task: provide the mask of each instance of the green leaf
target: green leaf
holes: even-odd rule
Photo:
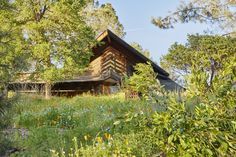
[[[119,125],[120,123],[119,119],[118,121],[116,121],[112,124],[115,125]]]

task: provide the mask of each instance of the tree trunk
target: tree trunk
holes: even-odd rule
[[[50,99],[52,94],[51,92],[52,84],[47,82],[45,84],[45,97],[46,99]]]

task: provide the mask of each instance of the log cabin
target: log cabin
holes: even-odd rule
[[[53,86],[51,91],[53,95],[64,96],[72,96],[84,93],[90,93],[95,95],[104,94],[109,94],[117,92],[121,88],[122,79],[124,75],[128,76],[132,76],[134,70],[133,66],[139,63],[145,63],[150,62],[153,67],[154,71],[158,74],[157,78],[166,90],[170,90],[172,91],[181,89],[182,87],[169,78],[169,74],[150,59],[146,57],[131,46],[123,40],[117,36],[110,30],[106,30],[97,37],[97,40],[103,43],[99,46],[93,47],[93,55],[90,60],[88,68],[82,75],[65,80],[55,82]],[[30,81],[26,79],[29,74],[25,74],[22,76],[20,81],[12,83],[9,89],[24,93],[39,93],[43,94],[45,90],[44,86],[45,86],[44,82],[36,82]]]

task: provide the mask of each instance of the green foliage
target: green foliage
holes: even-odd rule
[[[128,79],[127,83],[127,87],[134,91],[142,94],[142,95],[145,99],[149,99],[155,95],[155,96],[159,94],[158,93],[162,92],[161,87],[159,83],[156,78],[157,76],[157,75],[154,71],[152,66],[151,63],[146,63],[148,64],[143,63],[139,63],[134,66],[135,71],[133,75]]]
[[[70,98],[53,98],[49,100],[45,100],[40,97],[23,97],[15,103],[13,107],[7,114],[11,115],[11,127],[17,130],[6,139],[0,138],[0,142],[4,146],[0,153],[13,146],[21,150],[10,156],[50,156],[91,156],[232,156],[236,154],[236,114],[235,116],[236,92],[235,86],[236,78],[235,40],[230,38],[205,36],[204,37],[192,36],[189,45],[183,46],[175,45],[172,51],[177,53],[183,50],[187,53],[182,58],[182,62],[186,62],[191,73],[189,76],[189,85],[182,102],[177,101],[171,94],[164,93],[156,79],[156,75],[150,63],[146,64],[137,64],[135,68],[136,72],[128,81],[129,87],[133,90],[142,94],[146,100],[154,99],[156,101],[144,101],[140,100],[128,101],[120,96],[107,96],[95,97],[87,96]],[[209,74],[212,70],[212,66],[216,72],[209,85]],[[178,68],[182,68],[180,54],[178,54]],[[22,134],[21,129],[25,129],[26,133]],[[195,57],[190,58],[190,54]]]
[[[33,154],[37,156],[47,156],[51,153],[52,156],[67,156],[71,155],[88,156],[164,156],[231,156],[235,154],[236,144],[235,126],[236,116],[234,111],[236,102],[235,97],[236,91],[232,86],[228,87],[227,82],[233,78],[227,77],[233,72],[229,70],[222,79],[224,83],[213,93],[208,93],[205,95],[196,96],[196,93],[188,91],[181,104],[173,96],[165,97],[167,106],[163,111],[161,102],[153,104],[148,101],[126,101],[119,96],[112,98],[111,96],[93,97],[88,96],[71,98],[53,98],[49,100],[45,100],[39,97],[22,97],[12,109],[13,117],[12,125],[18,128],[27,128],[28,132],[26,138],[19,133],[11,138],[14,142],[13,146],[24,150],[11,155],[14,156],[29,156]],[[57,118],[64,115],[64,118]]]
[[[9,140],[6,129],[9,127],[9,123],[11,122],[11,115],[9,111],[11,109],[13,101],[14,103],[16,99],[14,98],[8,99],[1,97],[0,98],[0,156],[4,156],[8,155],[6,154],[11,148],[12,150],[12,142],[10,138]]]
[[[9,138],[8,140],[4,135],[4,134],[1,133],[0,136],[0,146],[1,144],[0,151],[0,156],[3,156],[7,153],[5,152],[11,148],[11,144],[12,144],[10,140],[9,142]]]
[[[189,113],[184,105],[176,104],[177,105],[172,104],[168,109],[167,113],[156,114],[153,120],[155,128],[153,134],[158,134],[157,139],[157,145],[159,146],[160,150],[168,156],[181,156],[185,155],[198,156],[223,156],[233,154],[235,153],[235,140],[234,127],[235,127],[233,123],[235,119],[234,117],[234,113],[226,115],[221,108],[215,107],[211,107],[206,104],[198,104],[196,105],[193,113]],[[231,110],[226,109],[226,113]]]
[[[150,58],[150,54],[149,50],[145,49],[143,49],[141,45],[135,42],[131,43],[130,45],[134,48],[139,52],[148,58]]]
[[[24,52],[29,52],[32,65],[31,70],[35,72],[35,79],[43,80],[43,81],[51,83],[56,80],[71,76],[76,73],[77,74],[81,72],[89,62],[91,54],[91,49],[95,42],[94,34],[91,28],[87,26],[79,12],[81,11],[87,2],[82,0],[78,1],[74,0],[64,1],[42,1],[20,0],[13,1],[13,3],[17,10],[16,21],[19,25],[26,42]]]
[[[97,33],[98,34],[108,29],[112,30],[115,34],[122,38],[123,37],[125,36],[124,28],[122,24],[120,22],[115,10],[112,5],[113,4],[108,3],[100,5],[99,6],[99,2],[97,0],[96,2],[92,1],[87,6],[82,12],[82,14],[86,19],[86,23],[94,29]]]
[[[234,111],[235,105],[235,90],[230,92],[232,94],[226,96],[228,97],[217,98],[217,101],[213,99],[201,99],[200,97],[188,98],[182,103],[177,102],[174,98],[168,98],[168,108],[164,111],[158,111],[151,116],[143,114],[142,112],[138,113],[134,113],[124,114],[123,118],[118,121],[115,121],[114,125],[119,128],[114,130],[113,135],[108,140],[106,135],[103,137],[99,136],[94,139],[92,144],[87,144],[82,142],[80,147],[75,143],[72,150],[69,154],[84,156],[163,156],[233,156],[236,152],[236,136],[235,132],[236,128],[236,116]],[[59,156],[68,155],[54,149],[52,151],[52,156]]]
[[[69,154],[84,156],[172,156],[234,156],[236,153],[236,114],[235,110],[236,98],[236,90],[235,85],[236,79],[235,58],[228,52],[229,58],[214,58],[217,63],[221,59],[225,59],[225,62],[221,63],[221,67],[217,69],[217,74],[212,82],[216,88],[207,89],[205,85],[207,78],[206,71],[209,69],[202,70],[203,66],[194,62],[191,66],[192,74],[190,75],[191,83],[186,92],[182,102],[177,101],[176,98],[170,95],[164,97],[166,106],[162,109],[162,101],[156,101],[156,106],[150,110],[157,111],[154,113],[143,110],[134,113],[128,112],[123,114],[114,121],[112,131],[112,138],[107,139],[103,137],[98,136],[92,140],[94,144],[81,142],[81,146],[74,144],[75,148]],[[153,76],[150,65],[139,64],[136,68],[136,76],[130,80],[136,83],[132,85],[138,90],[148,91],[147,84],[141,83],[145,78]],[[52,156],[62,156],[68,154],[52,149]],[[229,52],[235,52],[233,47],[228,47],[224,46],[224,40],[220,40],[223,46]],[[209,51],[213,57],[215,51]],[[202,64],[209,65],[203,59]],[[216,41],[216,45],[209,45],[213,47],[219,46]],[[205,39],[202,46],[205,47],[204,42],[209,40]],[[151,107],[147,103],[147,108]],[[196,66],[200,66],[200,69]],[[150,103],[150,101],[145,102]]]
[[[162,29],[166,29],[173,28],[175,23],[186,23],[190,22],[190,21],[203,23],[203,22],[211,24],[215,24],[221,28],[221,29],[226,30],[231,32],[235,32],[236,20],[236,16],[235,12],[236,2],[235,0],[201,0],[195,1],[197,0],[191,0],[186,3],[182,2],[178,8],[168,16],[164,17],[153,18],[152,23]]]
[[[17,73],[25,69],[26,64],[27,54],[22,51],[24,41],[22,41],[23,36],[22,38],[21,32],[19,32],[19,27],[16,26],[13,18],[14,16],[14,6],[6,0],[4,0],[0,2],[0,22],[1,20],[0,27],[0,79],[0,97],[4,97],[6,96],[6,92],[9,81],[12,81]]]
[[[43,128],[33,128],[29,130],[28,131],[27,135],[27,140],[25,140],[26,137],[22,137],[22,136],[20,133],[16,132],[14,137],[13,137],[15,141],[14,142],[14,146],[18,148],[19,149],[23,149],[23,151],[20,151],[13,154],[10,156],[40,156],[44,157],[48,156],[49,152],[49,148],[50,150],[53,146],[55,148],[60,147],[65,145],[63,144],[67,144],[66,137],[67,139],[66,134],[61,133],[57,130],[52,128],[48,128],[47,127]]]
[[[48,126],[48,127],[67,128],[72,128],[76,127],[76,120],[74,117],[74,110],[70,108],[62,108],[62,110],[57,110],[59,109],[52,107],[47,108],[49,109],[45,109],[42,113],[38,113],[37,116],[30,112],[26,112],[19,117],[18,121],[16,121],[15,125],[18,126],[24,126],[25,128],[38,127]]]
[[[75,146],[74,149],[72,149],[71,153],[67,154],[70,156],[82,156],[86,157],[95,156],[118,156],[126,156],[131,157],[132,155],[132,154],[129,147],[126,146],[128,145],[124,145],[116,143],[116,145],[112,145],[113,141],[111,138],[112,137],[108,137],[104,139],[100,137],[97,137],[92,146],[83,146],[83,144],[79,150],[78,148],[77,139],[75,138],[73,139],[74,145]],[[54,150],[51,150],[52,154],[53,157],[56,157],[61,156],[66,154],[62,151],[60,152],[62,153],[58,153]],[[107,135],[110,136],[109,134]],[[114,151],[111,151],[112,150]]]
[[[0,131],[3,127],[4,128],[8,127],[8,125],[10,122],[11,116],[9,114],[8,110],[11,109],[13,101],[14,103],[15,101],[15,99],[6,99],[0,98]]]
[[[225,37],[220,36],[198,35],[188,35],[188,41],[186,45],[177,44],[177,43],[173,44],[169,50],[169,53],[161,58],[161,64],[165,69],[169,69],[170,72],[178,78],[183,78],[184,75],[188,74],[192,74],[191,76],[193,80],[189,81],[192,82],[197,83],[206,87],[210,86],[213,87],[213,83],[217,78],[218,76],[222,76],[223,72],[226,67],[228,63],[232,63],[235,57],[236,47],[236,42],[235,38]],[[185,82],[186,84],[186,79]]]
[[[2,98],[0,98],[0,115],[1,117],[4,113],[5,105],[4,99]]]
[[[35,96],[22,96],[19,100],[15,102],[13,106],[8,113],[10,122],[8,122],[9,128],[14,128],[14,132],[10,134],[9,140],[13,141],[12,147],[23,150],[11,155],[13,156],[30,156],[33,154],[36,156],[49,156],[51,150],[61,151],[62,147],[67,155],[74,144],[71,140],[75,137],[78,139],[78,144],[81,142],[85,144],[92,145],[93,143],[92,139],[94,139],[98,136],[102,136],[106,133],[113,134],[114,131],[119,131],[125,133],[129,133],[133,124],[128,124],[126,130],[112,124],[116,121],[128,118],[137,113],[144,113],[147,115],[154,112],[155,105],[151,105],[146,102],[134,100],[126,101],[124,94],[119,94],[112,96],[102,96],[98,97],[90,96],[80,96],[72,98],[66,98],[52,97],[51,99],[47,100],[41,97]],[[26,133],[22,134],[22,128]],[[87,140],[83,137],[86,136]]]

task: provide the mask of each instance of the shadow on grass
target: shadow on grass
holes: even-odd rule
[[[0,156],[8,156],[12,153],[13,153],[20,150],[18,149],[13,147],[13,143],[10,138],[12,132],[8,130],[11,130],[11,118],[12,118],[10,110],[11,110],[12,104],[18,100],[18,96],[16,96],[12,98],[5,99],[2,97],[0,97]]]

